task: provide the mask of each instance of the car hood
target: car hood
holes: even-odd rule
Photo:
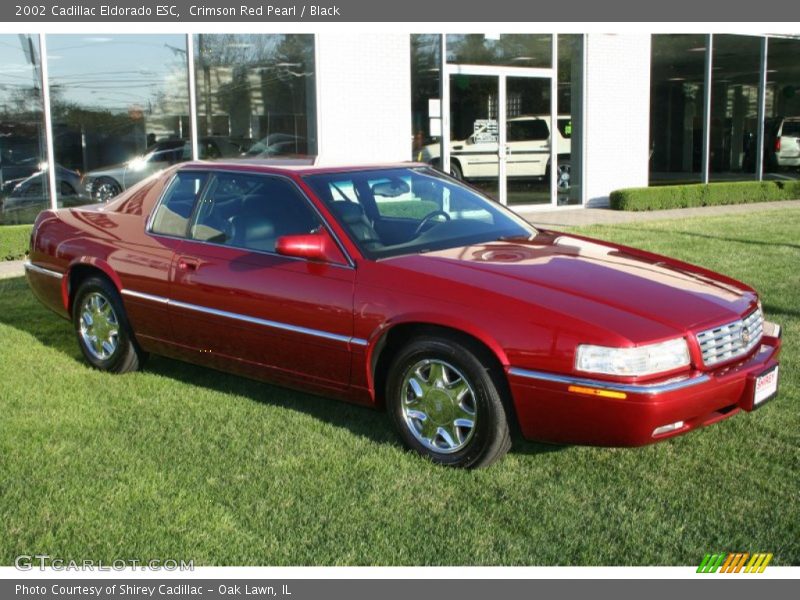
[[[392,264],[483,289],[495,294],[504,294],[536,304],[569,296],[571,311],[578,307],[581,313],[570,316],[590,320],[598,305],[632,315],[637,323],[644,319],[680,332],[737,319],[756,305],[757,297],[753,290],[740,282],[686,263],[634,249],[561,233],[543,231],[531,240],[493,242],[389,259]],[[558,311],[560,306],[547,306]]]

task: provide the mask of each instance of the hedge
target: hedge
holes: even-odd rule
[[[622,189],[610,193],[610,207],[616,210],[639,211],[749,203],[800,199],[800,180],[795,181],[752,181],[681,185]]]

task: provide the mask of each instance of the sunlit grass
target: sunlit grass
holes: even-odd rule
[[[762,292],[767,317],[785,326],[780,397],[765,408],[667,442],[637,450],[546,446],[517,439],[509,457],[488,470],[469,472],[438,468],[402,450],[384,414],[155,357],[144,372],[123,376],[107,375],[88,368],[81,359],[69,324],[41,307],[21,279],[0,281],[0,564],[11,564],[17,555],[43,553],[74,560],[175,558],[216,565],[331,564],[698,564],[705,552],[750,551],[774,552],[774,564],[800,563],[800,419],[797,408],[800,319],[800,209],[746,215],[583,229],[587,234],[653,250],[707,266],[750,283]]]

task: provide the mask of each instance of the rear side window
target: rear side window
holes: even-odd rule
[[[800,136],[800,121],[788,121],[784,121],[782,131],[782,135],[787,136],[791,136],[796,137]]]
[[[170,184],[152,219],[151,229],[152,233],[177,237],[186,237],[190,217],[202,191],[208,176],[206,172],[186,171],[177,173]]]
[[[550,134],[548,125],[543,119],[534,119],[532,120],[509,121],[507,131],[507,141],[511,142],[526,141],[543,141],[548,139]]]

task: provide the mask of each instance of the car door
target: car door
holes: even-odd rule
[[[173,354],[173,336],[168,305],[171,288],[175,252],[186,234],[191,216],[207,181],[207,173],[202,171],[184,170],[174,174],[162,190],[158,184],[151,189],[146,188],[128,197],[120,208],[120,212],[139,216],[142,201],[151,194],[160,194],[160,198],[147,218],[147,223],[142,228],[142,217],[132,219],[118,242],[119,248],[109,258],[112,267],[119,275],[123,284],[123,295],[129,320],[140,342],[156,353]]]
[[[213,171],[192,218],[187,238],[176,251],[170,306],[174,331],[179,343],[204,356],[204,361],[214,365],[223,363],[240,371],[254,369],[271,378],[303,378],[304,382],[330,387],[349,386],[351,337],[353,329],[352,301],[355,273],[350,263],[330,264],[283,256],[275,252],[276,239],[284,235],[309,233],[325,226],[310,202],[290,179],[276,175]]]

